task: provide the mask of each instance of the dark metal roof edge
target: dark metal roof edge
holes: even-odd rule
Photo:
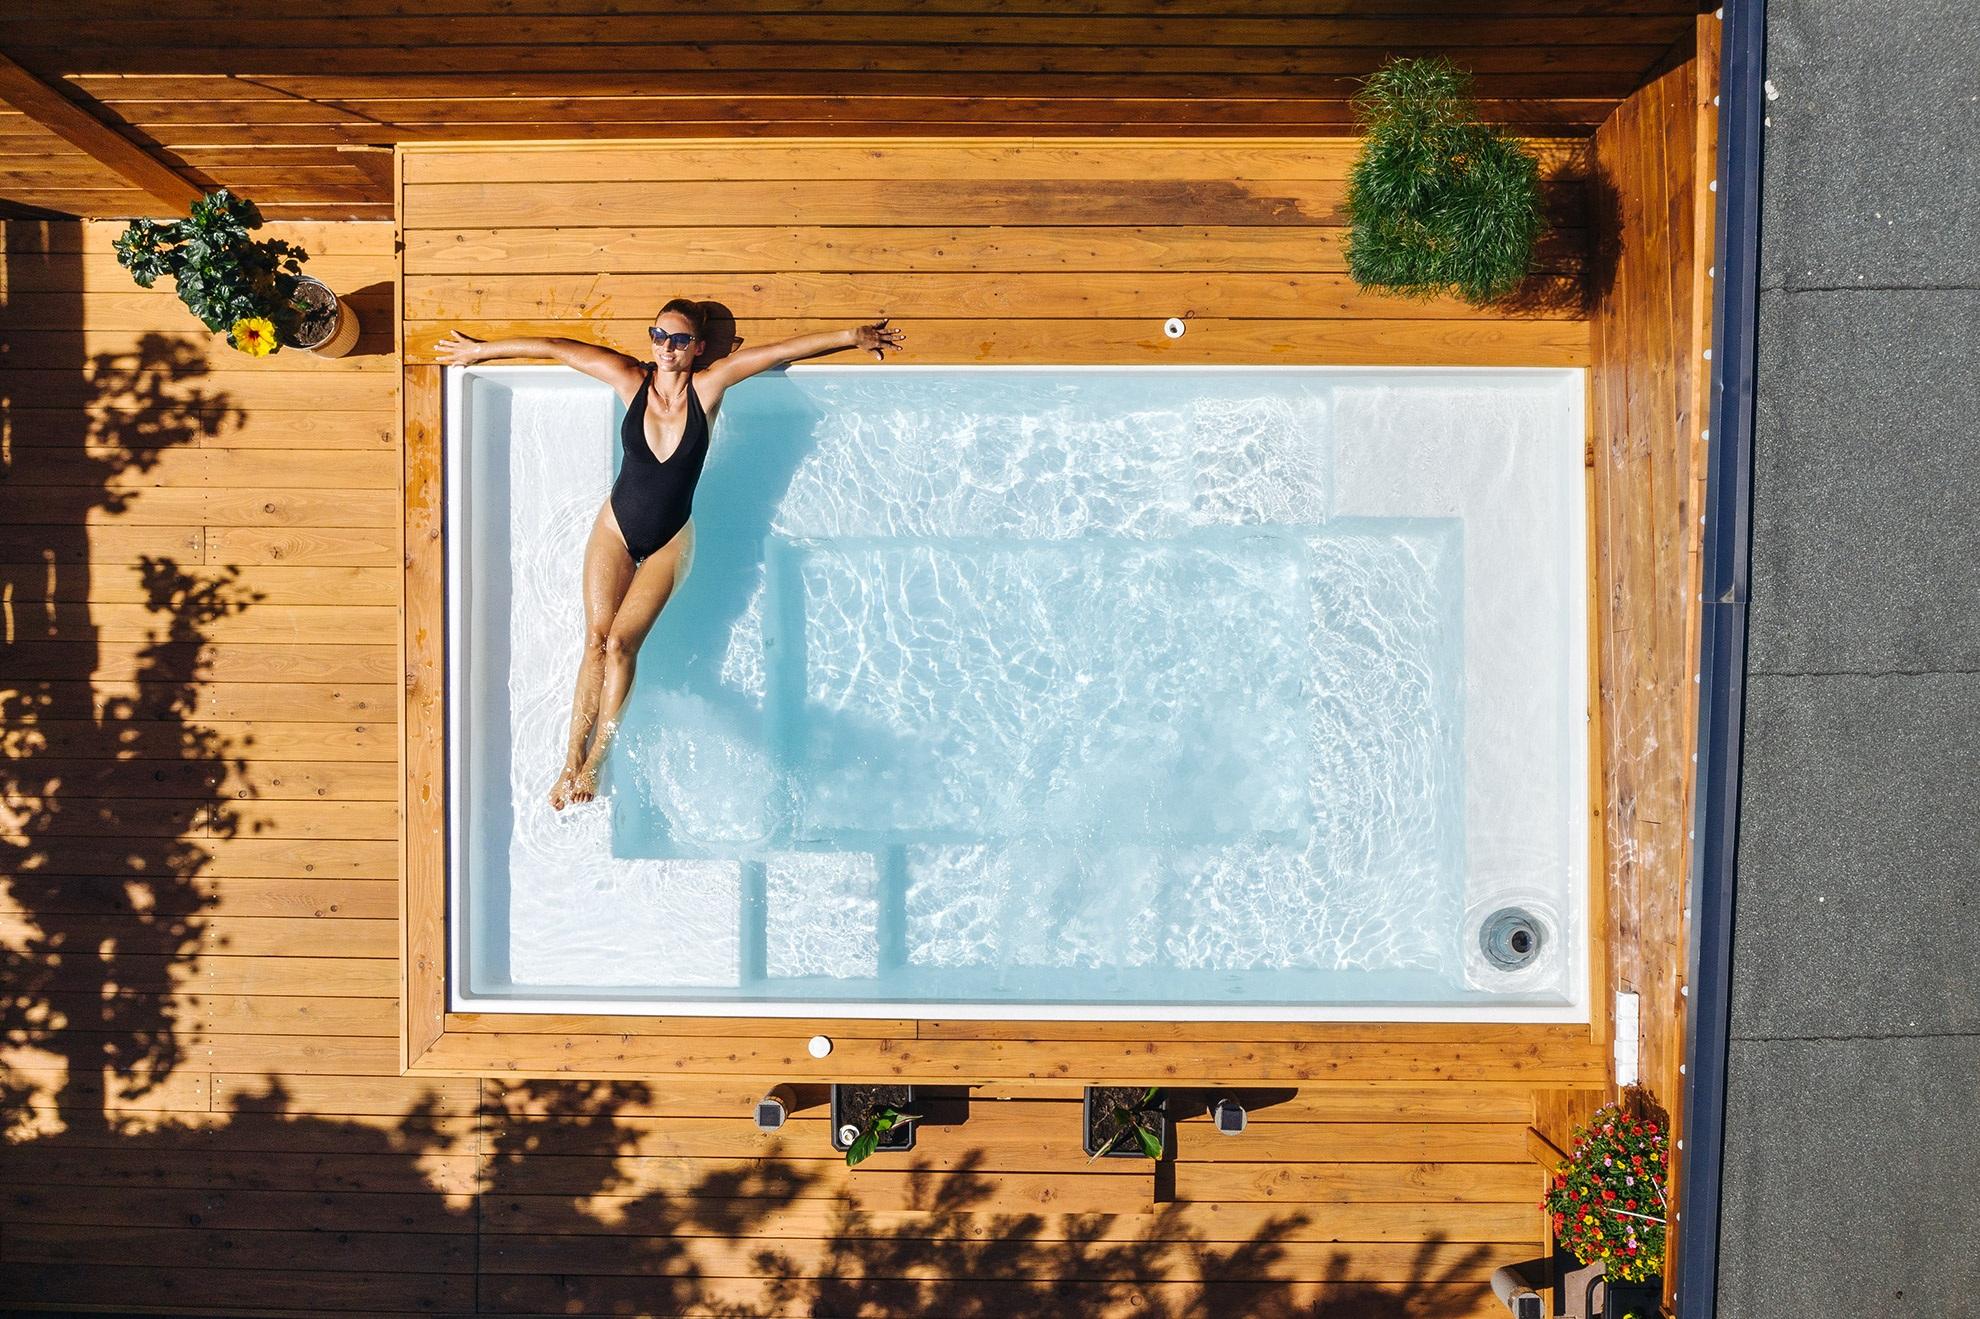
[[[1688,887],[1690,918],[1687,976],[1689,1010],[1675,1292],[1677,1313],[1685,1319],[1712,1319],[1716,1312],[1728,1053],[1749,577],[1762,142],[1764,104],[1765,0],[1727,0],[1722,12],[1713,340],[1709,400],[1700,672],[1697,786],[1691,823],[1694,841]]]

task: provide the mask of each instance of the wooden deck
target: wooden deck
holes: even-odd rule
[[[0,10],[0,49],[53,91],[136,134],[156,160],[203,188],[228,183],[282,218],[393,220],[391,150],[396,143],[518,139],[998,135],[1026,139],[1049,135],[1311,136],[1353,133],[1348,96],[1387,55],[1446,54],[1473,71],[1490,112],[1527,130],[1583,137],[1688,44],[1696,5],[1684,0],[1528,0],[1515,7],[1475,0],[1087,0],[1060,6],[993,0],[712,0],[689,11],[621,0],[341,0],[334,13],[300,0],[265,0],[245,11],[231,0],[77,0],[59,10],[22,4]],[[145,213],[146,197],[35,120],[0,109],[0,147],[11,159],[4,195],[18,204],[95,217]]]
[[[404,846],[422,847],[419,758],[401,759],[400,690],[415,718],[431,678],[414,581],[433,545],[418,519],[439,333],[568,333],[620,344],[674,291],[719,297],[760,336],[893,311],[912,321],[917,360],[985,360],[980,322],[995,319],[997,360],[1130,360],[1174,349],[1142,315],[1150,302],[1189,308],[1194,360],[1603,363],[1582,313],[1551,297],[1512,319],[1356,296],[1337,259],[1340,149],[1320,143],[1161,148],[1170,176],[1122,153],[1056,155],[1044,175],[1090,181],[1054,192],[1009,144],[976,150],[968,210],[951,179],[887,206],[889,173],[832,177],[834,257],[778,203],[792,144],[720,153],[670,147],[633,188],[544,190],[595,199],[587,214],[494,231],[475,218],[542,175],[542,155],[424,151],[406,155],[403,273],[388,224],[285,225],[366,316],[360,353],[334,364],[292,353],[250,364],[196,329],[170,292],[135,290],[109,254],[117,224],[6,223],[0,686],[6,725],[0,907],[9,993],[2,1064],[11,1142],[0,1153],[0,1305],[261,1313],[981,1314],[1027,1304],[1069,1314],[1490,1314],[1484,1276],[1542,1244],[1528,1127],[1607,1092],[1607,1027],[1068,1026],[925,1022],[836,1024],[835,1076],[906,1075],[959,1088],[938,1101],[914,1161],[846,1172],[827,1149],[818,1086],[782,1137],[755,1133],[745,1108],[768,1080],[829,1079],[801,1050],[806,1024],[443,1018],[419,1060],[433,1075],[401,1075],[401,1021],[434,1002],[401,991],[401,812],[401,778],[414,775]],[[1256,1125],[1242,1140],[1217,1138],[1200,1115],[1181,1122],[1173,1165],[1087,1166],[1077,1150],[1078,1084],[1128,1078],[1247,1089]],[[639,198],[684,195],[726,229],[653,228]],[[1563,215],[1586,207],[1586,151],[1556,150]],[[1549,250],[1555,274],[1580,275],[1578,238]],[[415,495],[402,547],[401,427]],[[1081,270],[1072,297],[1026,271]],[[926,156],[864,167],[928,179]],[[1619,929],[1615,965],[1652,932]],[[1605,682],[1603,727],[1629,727]],[[1677,509],[1653,500],[1644,515],[1675,528]],[[401,663],[401,609],[416,631]]]
[[[443,574],[439,560],[440,381],[431,346],[453,326],[481,338],[561,334],[633,350],[657,307],[686,287],[759,341],[887,316],[908,330],[914,362],[1307,363],[1585,366],[1589,331],[1581,300],[1585,151],[1580,143],[1542,142],[1558,235],[1519,312],[1481,312],[1454,301],[1407,302],[1360,293],[1343,270],[1341,205],[1354,145],[1331,140],[1115,141],[946,141],[423,147],[402,153],[407,538],[407,1064],[418,1071],[602,1076],[689,1072],[774,1080],[1245,1083],[1357,1080],[1523,1080],[1538,1086],[1600,1085],[1605,1072],[1602,1029],[1086,1024],[1042,1031],[1034,1023],[538,1018],[444,1012],[442,741]],[[829,1060],[811,1060],[803,1045],[815,1030],[839,1040]],[[1193,326],[1181,341],[1164,337],[1160,319],[1179,311]]]

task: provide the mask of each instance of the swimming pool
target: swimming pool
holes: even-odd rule
[[[477,367],[448,372],[450,991],[458,1009],[832,1016],[1583,1020],[1587,1017],[1588,743],[1584,377],[1578,370],[798,367],[745,382],[725,399],[696,506],[693,569],[647,641],[600,803],[555,815],[545,800],[560,762],[581,635],[579,572],[584,536],[614,472],[619,404],[607,387],[563,368]]]

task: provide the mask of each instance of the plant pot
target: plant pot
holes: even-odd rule
[[[830,1130],[833,1148],[842,1153],[849,1149],[851,1141],[843,1137],[843,1129],[849,1125],[859,1128],[872,1115],[890,1105],[902,1112],[911,1112],[914,1099],[914,1087],[910,1085],[835,1085],[831,1087],[830,1110]],[[910,1122],[893,1128],[877,1143],[876,1152],[913,1150],[919,1122]]]
[[[1602,1312],[1603,1319],[1661,1319],[1664,1288],[1662,1278],[1653,1278],[1644,1281],[1622,1282],[1604,1279]]]
[[[1148,1087],[1089,1086],[1084,1089],[1082,1108],[1082,1142],[1085,1153],[1091,1158],[1112,1134],[1111,1130],[1097,1131],[1096,1126],[1118,1102],[1137,1103]],[[1154,1102],[1157,1115],[1156,1133],[1165,1157],[1168,1152],[1169,1122],[1166,1112],[1167,1096],[1163,1095]],[[1147,1155],[1136,1140],[1129,1138],[1117,1144],[1102,1157],[1147,1159]]]
[[[360,331],[359,319],[348,303],[321,281],[307,275],[298,276],[298,294],[308,307],[298,328],[296,347],[320,357],[335,358],[348,354],[357,342]]]

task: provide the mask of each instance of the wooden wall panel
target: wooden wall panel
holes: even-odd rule
[[[1606,290],[1593,314],[1599,617],[1607,772],[1611,989],[1640,995],[1639,1075],[1648,1100],[1665,1111],[1674,1139],[1681,1138],[1688,883],[1697,726],[1702,519],[1711,318],[1719,21],[1708,14],[1697,22],[1697,55],[1629,98],[1597,132],[1594,190],[1614,202],[1613,238],[1595,259]]]
[[[1529,0],[1512,11],[1486,0],[1089,0],[1057,7],[1004,0],[720,0],[688,10],[656,0],[438,0],[344,0],[333,13],[299,0],[266,0],[246,11],[226,0],[180,0],[165,10],[133,0],[81,0],[59,15],[28,5],[0,13],[0,49],[201,186],[232,186],[283,218],[391,218],[390,146],[408,142],[598,138],[1151,134],[1317,136],[1352,132],[1351,93],[1387,55],[1446,54],[1474,73],[1488,113],[1525,131],[1585,136],[1686,43],[1696,5],[1680,0]],[[102,216],[131,201],[66,189],[63,159],[30,140],[0,140],[17,149],[0,193]]]

